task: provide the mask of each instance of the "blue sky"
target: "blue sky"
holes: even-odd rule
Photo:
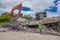
[[[36,12],[41,12],[46,11],[49,18],[50,17],[55,16],[59,16],[60,14],[60,0],[0,0],[0,12],[10,12],[11,9],[16,5],[22,2],[23,4],[22,12],[25,16],[25,14],[33,16],[33,14],[34,16]],[[18,10],[15,10],[14,13],[18,13]],[[32,11],[31,12],[31,10],[32,10]]]

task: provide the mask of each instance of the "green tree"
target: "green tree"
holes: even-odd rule
[[[8,12],[6,12],[1,15],[0,16],[0,24],[3,23],[9,22],[11,18]]]

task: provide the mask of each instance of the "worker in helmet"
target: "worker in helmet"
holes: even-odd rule
[[[38,27],[40,33],[42,33],[42,30],[43,26],[41,22],[39,22]]]
[[[29,20],[26,20],[26,25],[28,28],[29,22]]]

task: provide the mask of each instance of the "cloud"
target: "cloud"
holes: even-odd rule
[[[7,7],[11,7],[21,2],[23,2],[24,7],[25,6],[28,6],[32,8],[32,9],[36,11],[42,11],[46,8],[47,8],[52,5],[53,5],[53,0],[4,0],[6,1],[2,0],[1,0],[1,4],[2,2],[4,6]],[[47,1],[48,1],[48,2],[47,3]],[[34,7],[32,7],[32,6],[33,6]]]
[[[9,2],[23,2],[24,0],[1,0],[1,3],[9,3]],[[26,1],[26,0],[25,1]]]
[[[53,14],[55,13],[56,14],[57,13],[58,15],[59,8],[58,4],[59,6],[59,2],[60,0],[55,0],[53,1],[54,5],[50,6],[50,7],[45,9],[44,11],[47,11]]]
[[[54,0],[53,3],[55,4],[46,9],[43,11],[55,12],[57,12],[58,7],[57,7],[59,0]]]
[[[57,5],[58,9],[57,13],[60,15],[60,1],[58,7]]]
[[[13,7],[21,2],[21,0],[12,1],[12,0],[11,1],[7,1],[7,0],[5,2],[2,0],[2,2],[0,4],[1,5],[0,8],[1,11],[5,12],[5,10],[9,12]],[[32,6],[28,3],[30,2],[24,2],[23,4],[23,0],[22,0],[23,6],[31,8],[30,7]],[[2,6],[3,3],[3,8]],[[28,4],[28,5],[27,6],[27,4]]]
[[[47,17],[54,17],[59,16],[59,14],[51,12],[47,12]]]
[[[32,0],[33,9],[36,11],[42,11],[50,6],[54,5],[53,4],[53,0]]]
[[[60,1],[58,0],[7,0],[3,1],[5,0],[0,0],[0,10],[3,12],[7,11],[10,12],[10,11],[13,7],[21,2],[23,3],[23,7],[27,7],[32,9],[34,11],[27,11],[29,12],[22,11],[23,14],[27,14],[26,13],[32,15],[36,12],[41,12],[45,10],[47,10],[47,13],[49,13],[49,15],[55,15],[55,13],[60,13]],[[19,12],[17,11],[19,10],[15,10],[15,13]],[[30,14],[30,13],[31,13],[32,14]]]
[[[60,1],[60,0],[55,0],[54,1],[54,3],[57,3],[59,1]]]
[[[57,12],[58,7],[54,6],[53,6],[49,7],[50,8],[43,10],[46,11],[53,12]]]

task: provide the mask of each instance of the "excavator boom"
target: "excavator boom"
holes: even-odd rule
[[[19,9],[19,12],[21,12],[22,8],[22,3],[19,4],[13,7],[10,13],[10,16],[13,17],[15,17],[13,15],[15,10],[18,9]]]

